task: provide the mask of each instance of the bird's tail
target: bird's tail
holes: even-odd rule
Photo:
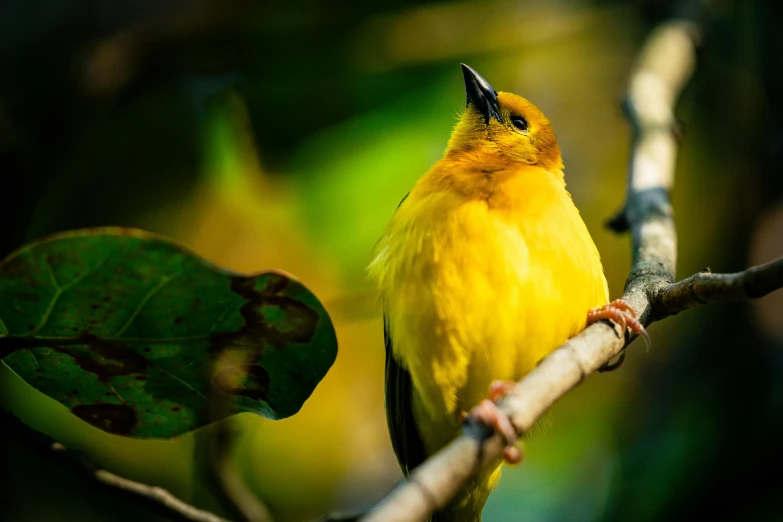
[[[483,505],[479,507],[455,506],[448,506],[442,510],[437,511],[432,514],[428,522],[481,522],[481,512]]]
[[[481,514],[490,492],[497,484],[500,478],[501,466],[498,467],[475,478],[446,506],[432,514],[429,522],[481,522]]]
[[[458,521],[473,522],[481,522],[481,513],[469,515],[472,518],[465,518],[463,514],[459,514],[449,510],[444,511],[438,511],[432,514],[432,515],[428,522],[454,522]]]

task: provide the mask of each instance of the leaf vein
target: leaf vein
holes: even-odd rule
[[[184,380],[176,375],[168,371],[161,369],[162,372],[172,377],[207,401],[209,403],[209,398],[202,393]]]
[[[151,298],[169,283],[181,275],[181,273],[178,273],[172,276],[164,276],[159,283],[148,292],[142,299],[130,317],[115,335],[120,338],[125,330],[127,329],[138,316],[142,309]]]
[[[38,371],[39,371],[40,381],[43,388],[47,390],[49,389],[47,384],[46,383],[44,376],[37,358],[31,350],[26,350],[26,351],[32,358]]]
[[[211,335],[214,330],[227,315],[231,312],[235,311],[235,307],[231,306],[228,306],[217,318],[209,330],[207,335]]]
[[[57,288],[52,298],[39,323],[35,328],[23,336],[28,337],[33,336],[43,329],[48,321],[52,311],[62,292],[61,286]]]
[[[24,335],[24,337],[32,337],[43,329],[47,323],[57,302],[63,293],[77,284],[83,279],[103,265],[110,256],[106,255],[92,268],[85,271],[85,273],[74,279],[67,284],[62,286],[59,285],[55,276],[53,269],[48,261],[44,260],[44,263],[49,273],[50,278],[56,289],[52,298],[38,325],[31,331]]]
[[[60,285],[54,273],[54,271],[50,263],[45,259],[44,260],[44,264],[46,268],[51,282],[54,286],[56,290],[60,290]]]

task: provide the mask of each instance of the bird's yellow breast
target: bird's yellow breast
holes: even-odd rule
[[[498,168],[485,173],[483,181],[477,181],[475,172],[447,171],[437,166],[421,179],[398,209],[377,246],[371,272],[378,278],[396,358],[409,370],[414,386],[414,414],[427,450],[433,451],[455,436],[458,412],[469,410],[486,397],[488,386],[494,379],[517,380],[530,371],[541,358],[585,326],[587,309],[607,303],[608,293],[598,252],[562,181],[562,175],[536,167]]]

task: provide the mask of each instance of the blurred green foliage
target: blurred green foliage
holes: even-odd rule
[[[374,502],[401,477],[390,449],[383,413],[383,349],[379,311],[363,273],[373,244],[402,196],[442,151],[463,100],[459,62],[470,63],[498,89],[519,93],[539,105],[552,121],[563,151],[567,184],[601,252],[612,295],[620,294],[630,261],[628,238],[611,235],[601,224],[623,201],[630,137],[619,107],[632,58],[651,25],[685,5],[674,1],[565,0],[538,2],[363,3],[344,8],[313,1],[273,5],[246,1],[78,3],[11,0],[0,7],[0,174],[17,204],[0,208],[5,231],[0,248],[5,252],[42,233],[85,226],[114,225],[137,226],[174,237],[220,265],[245,271],[274,267],[296,274],[324,303],[334,319],[341,348],[336,363],[297,416],[278,422],[239,415],[235,456],[250,487],[263,497],[280,521],[310,520],[333,508],[359,507]],[[779,292],[753,303],[704,307],[652,326],[653,347],[647,354],[635,343],[622,370],[592,377],[553,408],[551,426],[526,443],[526,464],[506,470],[484,513],[486,522],[528,520],[782,520],[778,497],[783,481],[776,464],[783,461],[783,299]],[[715,271],[733,271],[783,254],[783,75],[782,8],[773,0],[710,1],[700,67],[676,111],[685,128],[673,197],[679,235],[679,272],[683,277],[708,265]],[[20,417],[114,472],[162,486],[199,506],[220,511],[219,503],[198,469],[192,450],[204,431],[171,441],[133,441],[97,432],[5,371],[0,372],[0,400]],[[118,520],[135,515],[92,498],[88,489],[47,470],[45,459],[31,466],[12,440],[4,440],[0,451],[15,479],[6,509],[10,520]]]

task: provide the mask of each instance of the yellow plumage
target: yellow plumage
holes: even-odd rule
[[[553,349],[585,327],[588,309],[606,304],[608,290],[597,250],[565,186],[559,149],[548,120],[529,102],[511,93],[496,94],[495,108],[482,106],[468,85],[468,105],[453,133],[444,156],[417,183],[395,213],[377,245],[369,273],[377,280],[383,302],[392,361],[409,374],[411,383],[410,405],[425,455],[432,454],[455,437],[460,430],[459,413],[470,410],[485,398],[493,380],[519,380]],[[487,495],[499,477],[499,469],[479,479],[438,516],[438,520],[478,520]],[[475,82],[486,81],[469,68],[465,71],[466,85],[475,74]],[[390,414],[390,429],[395,440],[396,419]],[[399,399],[387,396],[387,403]],[[398,410],[407,406],[393,403]]]

